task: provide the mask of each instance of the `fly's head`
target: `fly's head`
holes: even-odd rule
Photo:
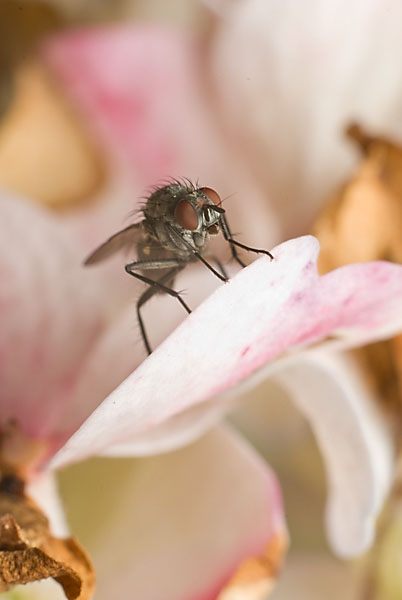
[[[216,235],[219,231],[220,217],[225,212],[221,205],[221,200],[216,191],[211,188],[204,187],[191,189],[188,194],[179,199],[174,209],[174,221],[176,228],[186,230],[194,236],[200,236],[205,239],[210,235]]]
[[[220,197],[213,189],[205,187],[199,188],[188,182],[176,181],[168,185],[158,189],[149,197],[143,210],[145,218],[145,226],[151,236],[157,239],[162,246],[175,253],[180,253],[181,256],[190,256],[195,252],[203,252],[210,236],[219,233],[221,226],[221,217],[225,211],[222,207]]]

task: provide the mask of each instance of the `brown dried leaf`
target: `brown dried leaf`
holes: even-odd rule
[[[34,502],[24,495],[16,494],[1,490],[0,495],[0,592],[6,591],[18,584],[23,584],[51,577],[55,579],[62,586],[66,596],[70,600],[88,600],[93,596],[95,581],[93,568],[86,554],[74,538],[54,538],[50,532],[48,519]]]
[[[402,263],[402,148],[386,139],[368,135],[355,124],[348,128],[348,135],[357,142],[363,155],[363,160],[352,177],[335,196],[317,219],[312,232],[319,239],[321,246],[319,261],[319,271],[323,273],[349,263],[376,260],[388,260],[393,262]],[[373,344],[360,350],[355,353],[364,366],[369,379],[386,407],[390,408],[399,421],[402,421],[402,335],[389,341]]]

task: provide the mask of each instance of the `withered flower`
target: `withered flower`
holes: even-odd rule
[[[61,585],[68,600],[89,600],[93,596],[95,580],[93,567],[88,556],[74,537],[61,537],[53,535],[48,519],[41,508],[26,494],[25,481],[30,479],[29,471],[42,455],[45,446],[40,441],[27,439],[19,430],[15,423],[11,423],[2,430],[0,437],[0,592],[5,592],[19,584],[25,584],[52,578]]]

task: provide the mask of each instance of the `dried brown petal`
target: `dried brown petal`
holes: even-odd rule
[[[352,177],[335,196],[318,218],[313,228],[313,233],[320,240],[321,248],[319,267],[321,272],[326,272],[340,266],[354,262],[383,259],[401,263],[402,259],[402,148],[384,139],[369,137],[355,126],[348,129],[350,133],[358,142],[364,154],[363,160]]]
[[[55,579],[62,586],[66,596],[70,600],[89,600],[93,594],[95,581],[93,568],[86,554],[74,538],[54,538],[50,532],[48,520],[36,504],[26,496],[0,491],[0,592],[6,591],[18,584],[23,584],[51,577]]]
[[[335,196],[318,218],[313,228],[313,233],[319,239],[321,246],[319,269],[323,273],[349,263],[376,260],[387,260],[402,264],[402,148],[386,139],[367,135],[358,125],[353,125],[348,128],[348,136],[356,141],[363,155],[363,160],[352,177]],[[402,335],[389,341],[373,344],[354,353],[362,363],[371,382],[385,406],[391,409],[394,415],[402,424]]]
[[[278,533],[268,544],[263,554],[257,557],[252,557],[244,561],[239,567],[229,582],[218,596],[218,600],[236,600],[240,598],[244,600],[265,600],[273,589],[282,565],[284,556],[288,546],[288,539],[285,533]]]
[[[13,476],[18,476],[21,480],[25,480],[29,475],[30,471],[34,470],[44,458],[48,450],[45,440],[28,438],[19,428],[15,421],[11,420],[1,426],[0,433],[0,470],[3,480],[5,475],[10,474]]]

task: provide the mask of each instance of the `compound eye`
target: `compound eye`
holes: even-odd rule
[[[182,227],[191,231],[197,230],[198,226],[198,216],[196,211],[192,205],[186,200],[181,200],[177,205],[174,212],[174,216],[177,223]]]
[[[214,204],[218,206],[222,205],[221,204],[221,199],[219,195],[216,191],[211,188],[207,187],[204,187],[199,190],[200,191],[206,195],[212,202]]]

